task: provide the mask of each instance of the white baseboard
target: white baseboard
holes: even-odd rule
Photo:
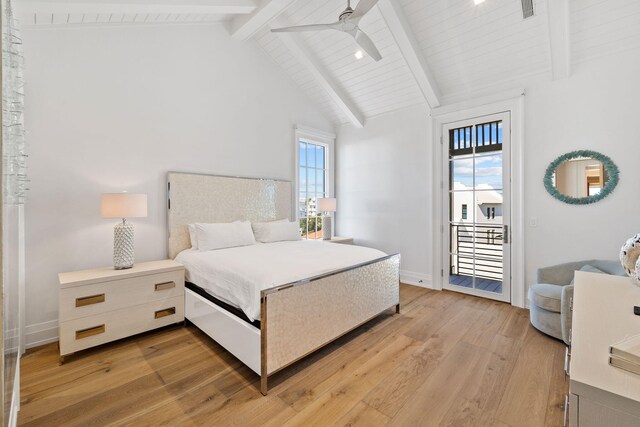
[[[58,321],[56,320],[25,326],[25,348],[27,349],[58,341]]]
[[[400,270],[400,279],[402,283],[408,284],[429,289],[433,289],[432,280],[431,275],[415,272],[404,270]]]

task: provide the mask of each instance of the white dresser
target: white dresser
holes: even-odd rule
[[[583,427],[592,426],[640,427],[640,376],[608,365],[609,346],[629,336],[640,334],[640,317],[633,314],[633,305],[640,305],[640,288],[633,285],[628,277],[614,276],[577,271],[576,274],[573,303],[572,337],[571,341],[569,412],[570,425]]]
[[[184,320],[184,266],[172,260],[136,263],[132,269],[115,270],[111,267],[105,268],[64,273],[59,274],[60,291],[59,296],[59,341],[61,361],[64,362],[64,356],[98,345]]]

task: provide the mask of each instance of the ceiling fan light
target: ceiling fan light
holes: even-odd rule
[[[354,56],[358,59],[362,59],[364,56],[364,54],[362,50],[359,50],[355,52]]]

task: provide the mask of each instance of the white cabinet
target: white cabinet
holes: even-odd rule
[[[117,270],[106,268],[65,273],[59,274],[60,289],[59,306],[59,340],[61,361],[67,355],[81,350],[184,320],[184,266],[172,260],[164,260],[137,264],[133,268],[125,270]]]
[[[571,426],[589,427],[594,426],[640,426],[640,376],[609,365],[609,346],[629,336],[640,334],[640,317],[633,314],[633,305],[640,305],[640,288],[633,285],[629,278],[577,271],[574,291],[570,370],[569,422]]]

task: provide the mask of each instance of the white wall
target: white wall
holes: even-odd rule
[[[403,281],[427,286],[431,279],[431,208],[431,125],[427,106],[418,106],[368,120],[365,128],[357,129],[350,125],[341,126],[338,135],[336,169],[336,195],[338,202],[336,217],[336,235],[354,237],[357,244],[374,247],[390,253],[398,252],[402,254],[401,265]]]
[[[112,227],[116,221],[101,218],[99,212],[100,193],[123,191],[148,193],[149,218],[131,220],[136,228],[136,261],[166,258],[165,183],[167,170],[289,179],[293,177],[294,123],[332,132],[333,127],[263,52],[252,43],[231,40],[222,25],[206,26],[178,26],[24,30],[24,50],[26,61],[26,115],[30,156],[29,160],[30,190],[26,212],[27,312],[27,341],[31,345],[56,337],[58,302],[57,272],[111,265],[112,259]]]
[[[640,116],[640,56],[635,51],[575,65],[571,78],[552,82],[548,76],[539,76],[523,84],[526,89],[525,104],[525,257],[527,286],[534,283],[537,268],[567,261],[595,258],[617,259],[619,248],[628,237],[640,231],[639,169],[640,141],[636,127]],[[337,232],[342,235],[354,236],[358,242],[388,251],[402,252],[402,269],[416,273],[404,275],[410,278],[431,276],[431,212],[432,194],[431,173],[432,137],[427,109],[418,107],[369,120],[364,130],[345,125],[338,131],[337,196],[340,202],[337,217]],[[594,205],[574,206],[555,201],[546,191],[542,182],[546,166],[562,153],[579,149],[591,149],[609,156],[620,168],[620,183],[612,195]],[[530,227],[530,219],[537,219],[538,227]]]
[[[527,227],[525,232],[527,284],[535,283],[537,268],[567,261],[597,258],[617,260],[620,248],[627,238],[640,231],[640,170],[637,163],[640,158],[640,140],[637,129],[640,112],[640,79],[640,56],[638,50],[577,65],[569,79],[554,82],[542,81],[530,84],[526,91],[525,203],[526,207],[525,224],[529,224],[532,218],[537,218],[538,228]],[[584,206],[567,205],[552,198],[546,191],[542,183],[544,172],[549,163],[563,153],[578,149],[592,149],[608,156],[617,164],[620,171],[620,183],[611,195],[596,204]]]

